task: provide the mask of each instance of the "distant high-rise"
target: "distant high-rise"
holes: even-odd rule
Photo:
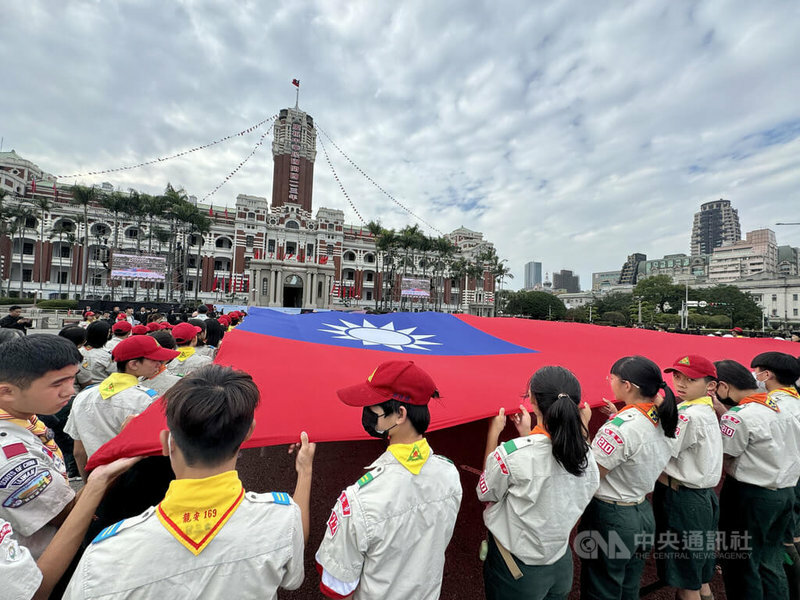
[[[532,261],[525,264],[524,269],[524,289],[532,289],[542,284],[542,262],[534,262]]]
[[[565,289],[567,293],[576,293],[580,292],[579,276],[573,274],[572,270],[562,270],[557,273],[553,273],[553,290]]]
[[[705,203],[701,205],[701,210],[694,215],[691,245],[691,256],[711,254],[715,248],[734,243],[741,239],[741,228],[737,210],[732,208],[730,200],[719,199],[719,200]]]
[[[272,209],[288,204],[296,204],[309,213],[312,211],[313,172],[316,153],[316,132],[312,117],[295,107],[281,110],[274,126],[274,138],[272,146],[274,163],[272,199]]]
[[[620,273],[619,284],[623,284],[636,285],[638,273],[639,268],[639,264],[647,260],[646,255],[641,253],[635,253],[628,256],[626,263],[622,267]]]

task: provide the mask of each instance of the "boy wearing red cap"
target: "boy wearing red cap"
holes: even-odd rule
[[[160,368],[162,362],[175,358],[178,352],[161,347],[151,336],[134,336],[119,343],[111,354],[117,366],[117,372],[111,375],[98,385],[86,389],[75,397],[70,415],[64,430],[75,440],[73,453],[82,476],[88,458],[103,444],[118,434],[127,419],[140,413],[148,407],[159,395],[156,391],[139,384],[139,377],[152,377]]]
[[[462,495],[459,474],[451,461],[434,453],[423,436],[430,422],[429,399],[439,394],[431,377],[411,361],[390,361],[382,364],[370,375],[366,382],[336,391],[340,401],[351,406],[362,407],[362,425],[371,436],[389,440],[388,450],[368,467],[369,472],[342,492],[331,513],[325,534],[316,556],[323,594],[331,598],[376,599],[386,600],[415,598],[421,600],[438,598],[441,586],[445,550],[451,538]]]
[[[168,364],[167,368],[172,375],[184,376],[202,367],[212,363],[212,359],[208,356],[204,356],[197,353],[196,349],[197,341],[197,337],[203,329],[185,321],[175,326],[172,330],[172,334],[178,345],[177,349],[178,353],[177,357]]]
[[[112,338],[106,343],[105,348],[109,352],[113,351],[114,347],[123,340],[131,336],[133,328],[129,322],[123,318],[124,319],[118,319],[116,323],[112,326]]]
[[[719,502],[714,489],[721,477],[723,453],[720,430],[711,395],[716,391],[716,369],[711,361],[699,355],[687,355],[678,358],[664,373],[672,373],[673,387],[678,401],[678,427],[672,446],[672,455],[654,490],[653,503],[657,526],[656,551],[657,564],[660,578],[671,586],[677,588],[677,598],[684,600],[704,600],[712,597],[709,583],[714,574],[716,561],[714,550],[719,519]]]

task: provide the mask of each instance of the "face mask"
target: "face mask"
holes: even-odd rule
[[[396,424],[385,430],[377,430],[378,415],[369,409],[369,407],[364,407],[362,413],[362,425],[365,431],[371,436],[380,439],[388,439],[388,432],[396,426]]]
[[[760,373],[753,371],[752,374],[756,383],[759,392],[766,392],[767,390],[766,386],[765,381],[761,381],[759,378]]]
[[[730,407],[735,406],[738,404],[729,397],[723,397],[717,396],[717,399],[723,404]]]

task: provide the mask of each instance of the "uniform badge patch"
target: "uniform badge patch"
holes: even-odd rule
[[[686,365],[687,366],[691,366],[690,363],[689,357],[687,356],[678,361],[678,364]]]
[[[735,429],[725,424],[721,424],[720,429],[721,433],[727,437],[731,438],[733,437],[735,433]]]
[[[621,445],[625,442],[624,441],[615,431],[609,428],[604,428],[603,433],[612,437],[616,443]]]
[[[4,523],[2,527],[0,529],[0,544],[3,544],[2,543],[6,537],[12,533],[12,528],[10,524],[8,523]]]
[[[498,463],[502,473],[505,475],[509,475],[509,472],[507,466],[500,455],[499,451],[495,451],[493,456]]]
[[[336,512],[332,511],[327,523],[331,536],[335,536],[336,532],[338,531],[339,525],[338,518]]]
[[[21,484],[34,475],[36,468],[36,459],[29,459],[14,467],[5,473],[0,478],[0,488],[5,488],[11,485],[16,486]]]
[[[602,451],[607,455],[611,455],[617,448],[609,440],[602,436],[597,436],[596,440],[598,448]]]
[[[23,443],[15,443],[2,446],[3,453],[7,459],[11,459],[22,454],[27,453],[27,450]]]
[[[2,506],[6,508],[17,508],[33,500],[40,495],[41,495],[54,479],[49,470],[44,470],[37,473],[32,477],[21,483],[19,488],[13,493],[3,502]]]
[[[343,517],[349,517],[351,514],[351,508],[345,491],[343,491],[338,499],[341,507]]]
[[[374,477],[372,473],[367,473],[361,477],[357,482],[358,486],[362,487],[371,481]]]
[[[290,505],[291,501],[289,495],[283,492],[272,492],[273,502],[276,504],[286,505]]]
[[[479,481],[479,486],[480,492],[484,494],[488,493],[488,485],[486,484],[485,477],[485,473],[482,473],[480,478]]]

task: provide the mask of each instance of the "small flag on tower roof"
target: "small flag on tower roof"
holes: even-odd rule
[[[298,79],[294,79],[293,78],[292,83],[294,86],[299,88],[300,84],[300,82]]]

